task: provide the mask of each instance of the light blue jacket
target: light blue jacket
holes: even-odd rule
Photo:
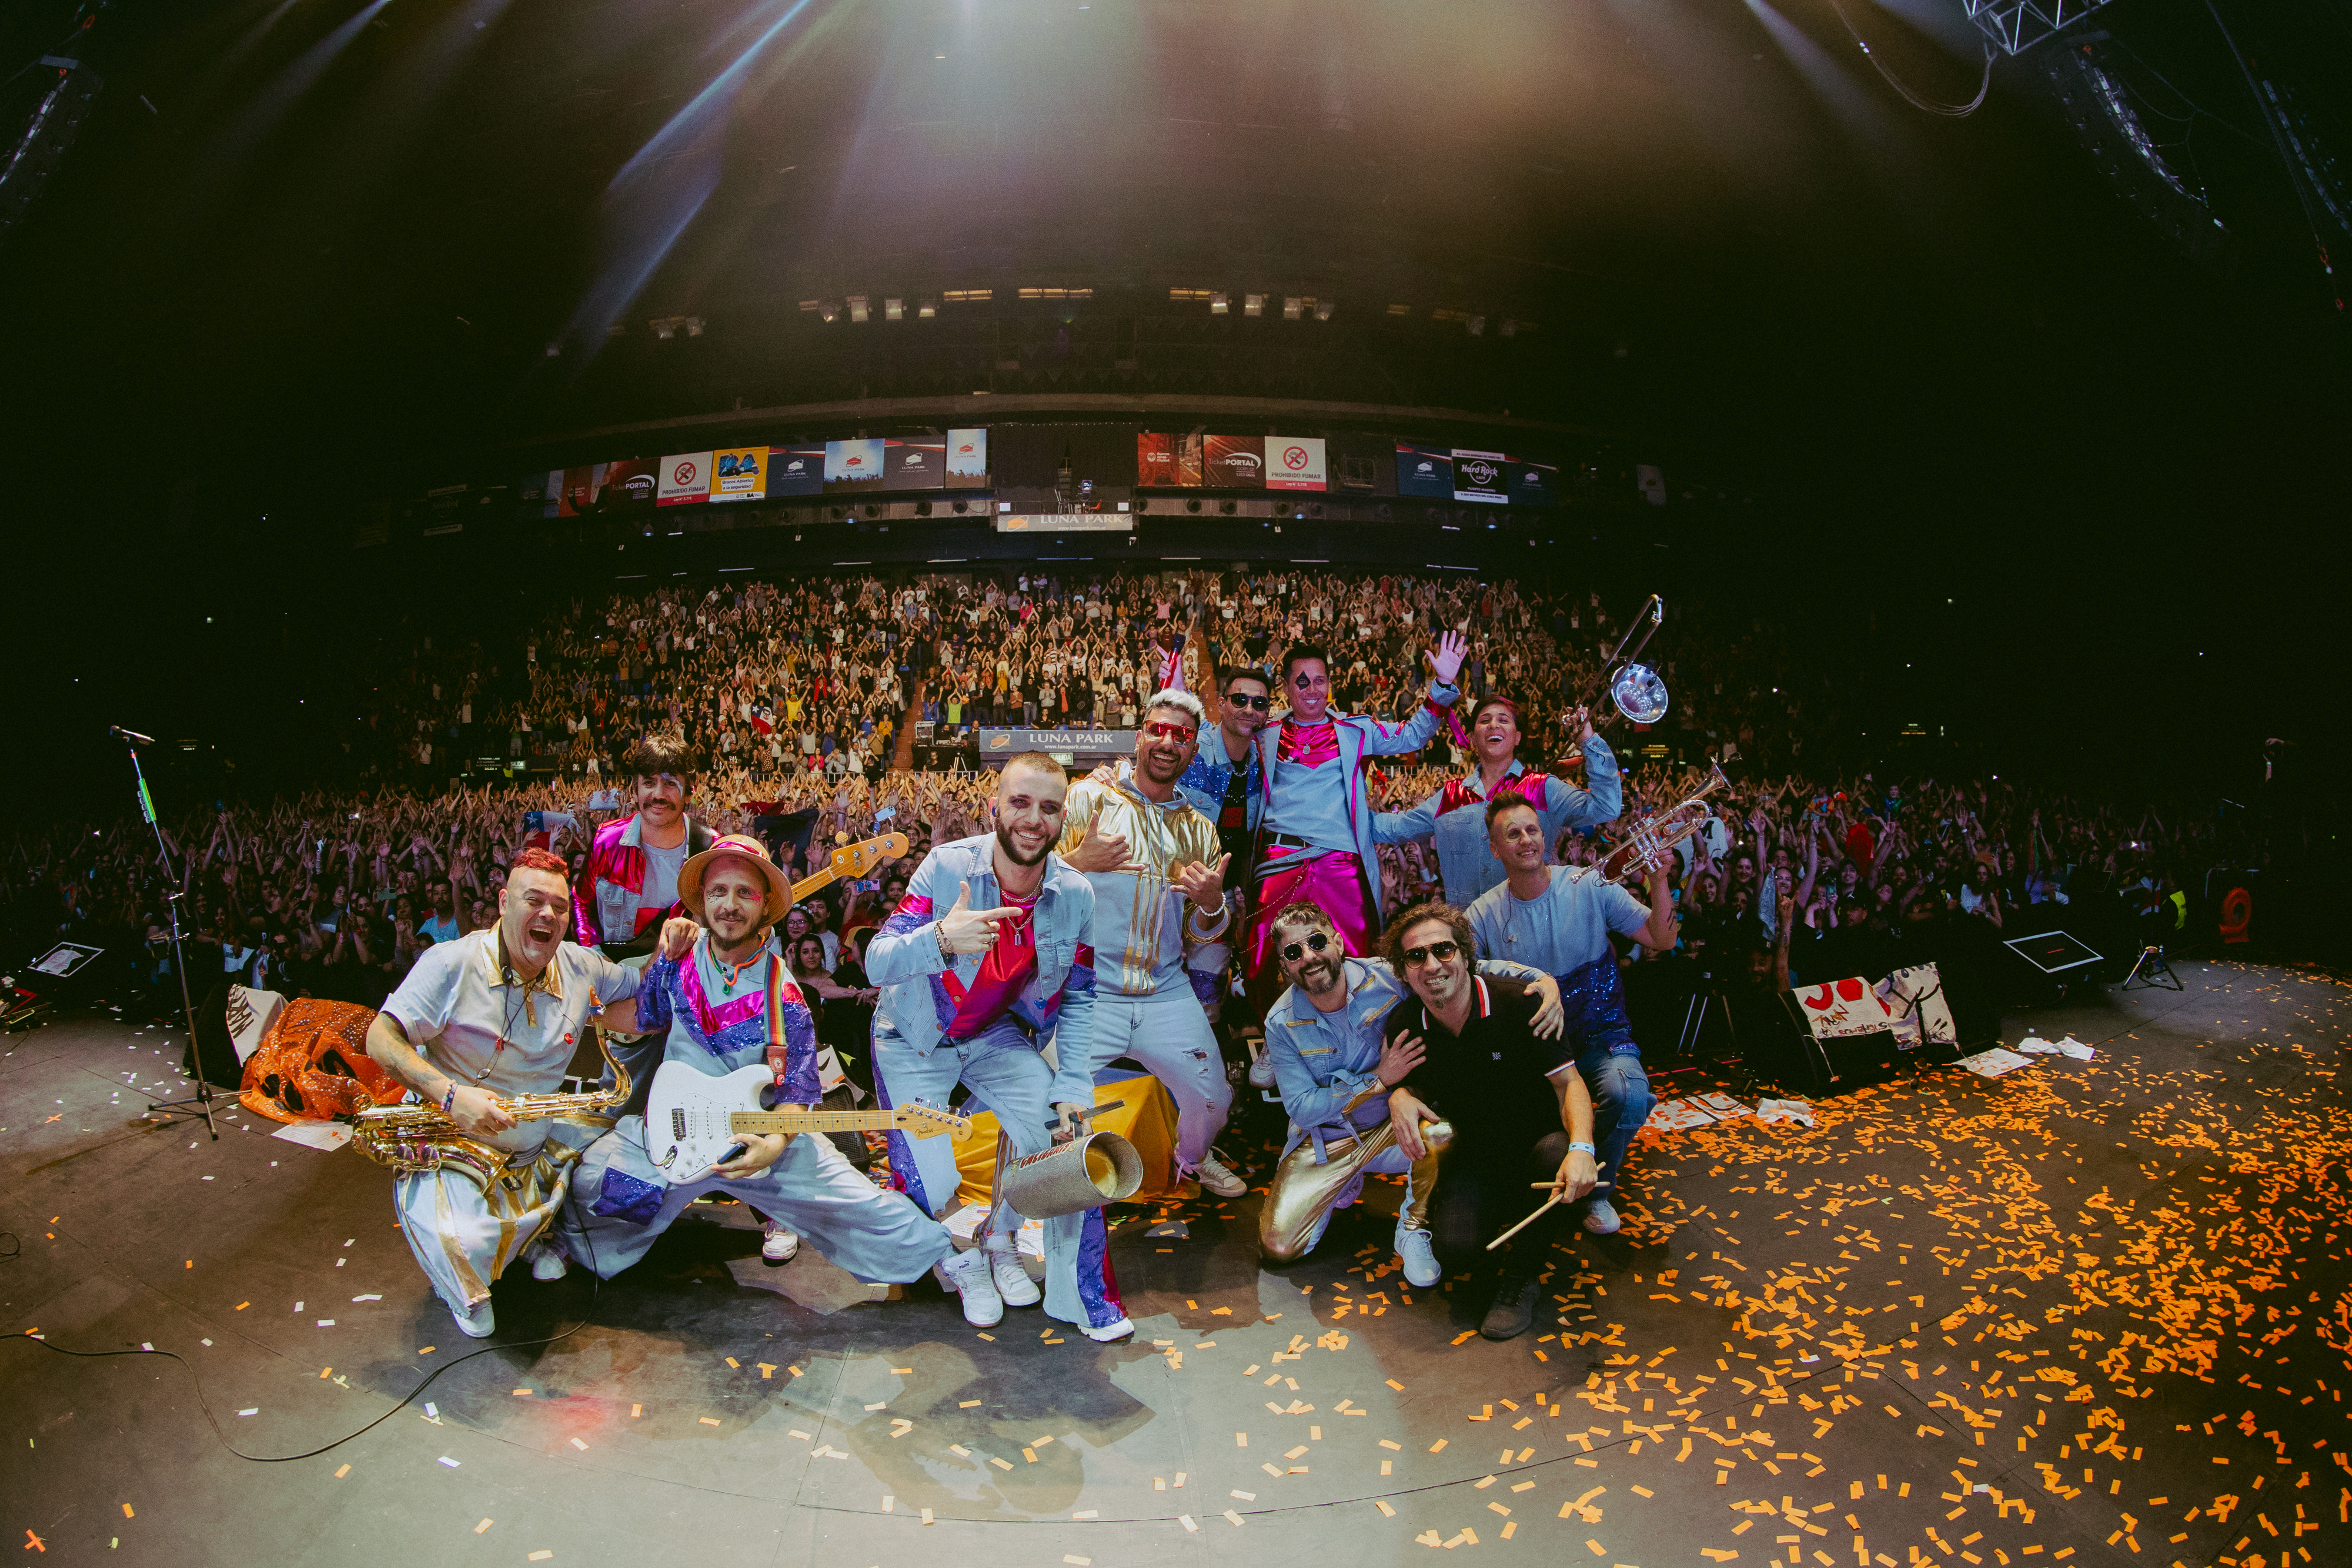
[[[1446,901],[1461,908],[1507,879],[1507,870],[1494,854],[1486,828],[1481,771],[1474,768],[1464,779],[1454,780],[1409,810],[1377,814],[1373,836],[1384,844],[1430,838],[1436,848]],[[1582,744],[1589,789],[1580,789],[1549,774],[1529,776],[1524,764],[1515,759],[1506,778],[1530,794],[1543,826],[1548,852],[1566,828],[1596,826],[1617,818],[1622,808],[1619,766],[1607,744],[1597,736]],[[1540,800],[1531,794],[1540,784]]]
[[[1387,918],[1376,846],[1374,818],[1361,766],[1367,757],[1418,752],[1435,736],[1444,710],[1459,696],[1455,687],[1433,682],[1424,700],[1410,719],[1399,724],[1373,717],[1330,713],[1339,748],[1338,783],[1345,791],[1347,815],[1377,914],[1383,922]],[[1255,737],[1262,802],[1271,807],[1274,774],[1282,723],[1271,720]],[[1278,825],[1265,821],[1263,810],[1259,819],[1265,827],[1278,831]]]
[[[959,885],[969,883],[971,909],[990,909],[1001,903],[992,861],[995,836],[986,833],[936,846],[919,865],[904,898],[871,941],[864,967],[880,992],[874,1020],[875,1038],[905,1042],[924,1057],[939,1048],[967,989],[978,977],[985,953],[957,954],[951,966],[940,952],[935,929],[939,917],[955,906]],[[1084,876],[1050,852],[1032,920],[1037,956],[1036,968],[1008,1010],[1040,1041],[1053,1031],[1058,1065],[1048,1103],[1093,1103],[1092,1020],[1097,977],[1091,941],[1095,894]]]
[[[1342,961],[1343,981],[1349,996],[1346,1008],[1324,1013],[1297,986],[1288,987],[1267,1009],[1265,1039],[1281,1096],[1291,1121],[1285,1154],[1312,1133],[1319,1146],[1324,1134],[1371,1129],[1387,1120],[1387,1091],[1377,1079],[1384,1019],[1410,992],[1406,982],[1382,959],[1349,957]],[[1538,969],[1507,960],[1486,959],[1477,963],[1477,973],[1533,983],[1545,977]],[[1376,1092],[1351,1113],[1344,1116],[1341,1108],[1367,1087]]]

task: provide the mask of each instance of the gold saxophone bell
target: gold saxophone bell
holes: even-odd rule
[[[369,1159],[404,1175],[452,1169],[485,1192],[504,1176],[515,1154],[462,1133],[438,1107],[416,1103],[367,1108],[348,1118],[353,1129],[352,1145]],[[630,1074],[612,1054],[606,1030],[597,1028],[599,1051],[616,1078],[613,1088],[574,1094],[528,1094],[501,1101],[502,1107],[519,1123],[556,1120],[610,1124],[600,1113],[625,1103],[632,1090]]]

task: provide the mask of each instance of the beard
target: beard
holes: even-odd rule
[[[1327,993],[1338,984],[1342,972],[1340,955],[1334,949],[1325,954],[1311,957],[1300,965],[1297,983],[1309,993]]]
[[[1007,827],[1000,826],[996,831],[996,839],[999,849],[1013,864],[1025,868],[1040,863],[1053,850],[1055,840],[1048,836],[1034,853],[1024,854]]]

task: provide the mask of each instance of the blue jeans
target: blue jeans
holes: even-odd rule
[[[1577,1068],[1591,1097],[1595,1112],[1594,1143],[1600,1178],[1596,1195],[1614,1193],[1628,1144],[1647,1120],[1654,1102],[1632,1035],[1614,955],[1597,959],[1558,977],[1566,1015],[1567,1035],[1579,1051]]]
[[[959,1081],[969,1087],[981,1108],[994,1112],[1014,1158],[1050,1149],[1054,1114],[1047,1100],[1054,1076],[1035,1044],[1010,1019],[1000,1019],[978,1036],[922,1053],[879,1027],[873,1037],[875,1087],[883,1109],[919,1100],[943,1107]],[[1045,1314],[1059,1321],[1106,1328],[1126,1315],[1108,1261],[1108,1228],[1100,1207],[1045,1219]],[[952,1141],[943,1136],[917,1141],[896,1130],[887,1134],[893,1178],[924,1212],[944,1214],[953,1207],[960,1183]],[[1022,1218],[1001,1199],[993,1204],[984,1239],[1010,1248]]]
[[[1600,1180],[1595,1194],[1605,1197],[1614,1193],[1630,1141],[1644,1124],[1655,1102],[1639,1055],[1618,1049],[1587,1050],[1576,1064],[1590,1093],[1594,1106],[1594,1140]]]

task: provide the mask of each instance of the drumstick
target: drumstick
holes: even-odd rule
[[[1487,1244],[1485,1249],[1491,1251],[1538,1218],[1562,1200],[1561,1190],[1555,1190],[1542,1206]]]

